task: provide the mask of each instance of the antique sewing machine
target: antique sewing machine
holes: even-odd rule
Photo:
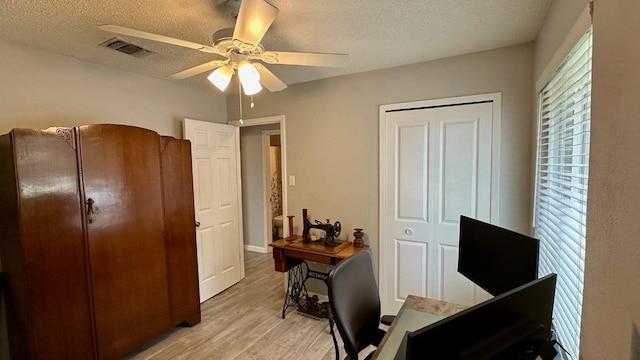
[[[310,222],[308,218],[307,209],[303,209],[303,223],[304,227],[302,237],[302,242],[322,241],[325,246],[333,247],[339,244],[338,243],[335,238],[340,235],[341,229],[341,223],[337,220],[333,225],[329,223],[323,223],[315,219],[315,224]],[[310,233],[310,229],[317,229],[325,231],[325,237],[317,240],[312,240]]]

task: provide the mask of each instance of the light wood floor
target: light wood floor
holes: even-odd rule
[[[191,328],[176,328],[151,342],[127,358],[133,360],[154,359],[228,359],[241,360],[284,359],[335,360],[334,348],[327,321],[316,320],[299,314],[291,307],[287,312],[286,319],[280,318],[284,296],[284,274],[274,271],[272,255],[249,252],[245,252],[245,277],[242,281],[202,304],[202,322]],[[346,356],[339,338],[340,359]]]

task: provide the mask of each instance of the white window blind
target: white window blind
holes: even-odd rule
[[[590,28],[578,42],[539,94],[539,112],[538,145],[534,218],[535,235],[540,241],[540,274],[558,273],[553,323],[560,342],[574,358],[578,357],[583,291],[589,156],[590,126],[592,32]]]

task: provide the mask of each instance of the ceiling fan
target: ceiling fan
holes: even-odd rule
[[[169,76],[172,79],[183,79],[209,71],[214,70],[207,78],[221,91],[225,91],[230,82],[233,75],[237,72],[242,89],[246,95],[252,95],[257,93],[262,89],[262,85],[272,92],[284,90],[287,86],[261,63],[331,67],[343,67],[349,64],[350,60],[347,54],[316,53],[273,51],[266,51],[260,43],[263,37],[273,22],[279,10],[264,0],[242,0],[238,13],[235,29],[224,29],[216,32],[213,36],[213,44],[210,46],[177,39],[165,36],[113,25],[102,25],[98,27],[105,31],[189,48],[203,52],[217,55],[223,58],[205,63]]]

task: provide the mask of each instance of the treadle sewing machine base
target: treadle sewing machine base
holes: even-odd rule
[[[284,254],[280,254],[276,255],[277,251],[274,245],[274,259],[279,259],[292,258],[285,265],[288,269],[288,274],[287,295],[283,306],[282,317],[284,320],[286,311],[290,306],[297,306],[297,310],[306,315],[316,318],[324,319],[329,317],[329,307],[328,302],[320,303],[318,297],[314,295],[310,297],[305,286],[307,280],[311,278],[321,280],[327,285],[329,273],[311,269],[306,260],[314,261],[334,265],[340,260],[322,258],[322,255],[330,257],[333,257],[352,244],[347,241],[337,241],[336,246],[326,246],[318,242],[304,242],[297,237],[292,240],[286,240]],[[275,270],[279,270],[277,264]]]
[[[286,310],[290,307],[297,306],[297,311],[307,316],[318,319],[328,319],[330,315],[330,310],[328,301],[324,302],[320,302],[317,295],[309,296],[305,286],[307,279],[312,278],[321,280],[327,285],[329,272],[322,272],[310,269],[306,261],[302,260],[299,264],[288,271],[288,281],[286,297],[283,307],[282,314],[282,318],[285,319]]]

